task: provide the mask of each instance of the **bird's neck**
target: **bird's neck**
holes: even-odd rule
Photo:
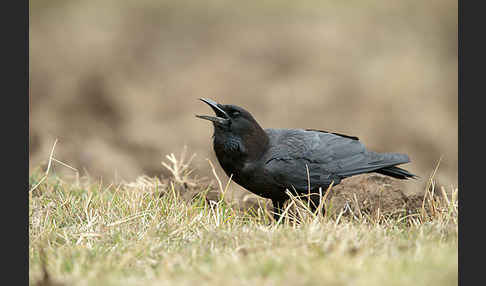
[[[223,158],[227,158],[228,160],[244,162],[257,160],[261,157],[268,147],[269,142],[269,138],[265,131],[259,126],[250,132],[243,135],[236,135],[232,133],[221,134],[215,133],[214,138],[214,149],[219,159]]]

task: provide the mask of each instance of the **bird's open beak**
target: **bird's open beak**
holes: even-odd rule
[[[196,115],[196,117],[207,120],[209,120],[222,125],[228,125],[230,121],[230,117],[228,115],[224,110],[220,108],[218,103],[210,99],[202,98],[199,99],[204,102],[210,106],[213,110],[215,112],[216,116],[199,115]]]

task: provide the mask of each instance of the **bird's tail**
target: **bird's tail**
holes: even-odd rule
[[[395,166],[389,166],[391,167],[387,167],[380,169],[374,171],[374,172],[393,177],[399,179],[407,179],[411,178],[415,179],[419,176],[413,174],[406,170]]]

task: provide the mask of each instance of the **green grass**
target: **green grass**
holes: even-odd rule
[[[297,211],[289,212],[284,222],[274,223],[268,210],[260,208],[252,212],[239,210],[234,203],[228,202],[223,198],[218,201],[209,201],[204,194],[212,187],[191,178],[188,166],[172,157],[173,178],[169,181],[143,177],[135,182],[105,185],[87,178],[74,182],[66,182],[61,178],[36,172],[30,176],[29,219],[29,278],[32,285],[43,282],[49,285],[114,285],[319,285],[458,285],[457,244],[458,239],[457,216],[457,189],[451,197],[431,196],[425,201],[423,210],[413,215],[397,217],[360,213],[353,216],[340,214],[323,216],[313,214],[297,199],[292,199]],[[191,200],[183,199],[184,184],[202,193]],[[222,193],[228,187],[217,179]]]

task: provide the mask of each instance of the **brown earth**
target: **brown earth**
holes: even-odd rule
[[[343,180],[341,184],[335,186],[330,190],[326,200],[326,204],[329,210],[331,215],[336,215],[343,211],[345,216],[353,213],[356,215],[360,212],[364,214],[374,215],[379,210],[380,213],[385,215],[417,213],[421,209],[424,198],[424,193],[409,193],[407,192],[403,181],[396,180],[379,174],[363,174]],[[246,194],[238,201],[242,209],[251,208],[255,208],[259,205],[265,204],[268,210],[272,210],[272,205],[270,200],[263,200],[252,194]]]
[[[308,1],[246,1],[237,5],[228,1],[136,1],[48,1],[31,1],[30,12],[30,104],[29,157],[30,169],[45,168],[55,138],[59,139],[54,157],[76,168],[83,174],[109,181],[132,180],[143,174],[166,177],[168,173],[160,164],[166,154],[180,152],[185,144],[189,151],[198,154],[193,161],[196,174],[212,177],[206,158],[217,164],[211,146],[212,126],[195,118],[193,114],[209,114],[210,109],[196,98],[205,97],[246,107],[264,127],[323,129],[357,136],[373,151],[407,153],[413,161],[403,167],[424,178],[414,182],[405,181],[404,192],[421,192],[438,159],[443,156],[436,178],[444,186],[457,185],[457,1],[348,1],[344,2]],[[54,162],[52,172],[65,176],[72,175],[72,170]],[[247,192],[235,185],[231,189],[237,198]],[[356,187],[366,193],[368,189],[357,183]],[[397,199],[402,198],[398,192],[391,191]],[[216,165],[221,178],[227,178]]]

